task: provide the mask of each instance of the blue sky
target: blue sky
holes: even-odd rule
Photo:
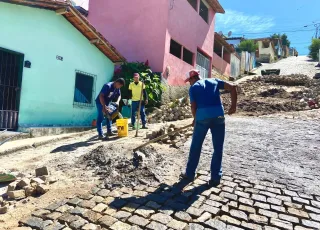
[[[308,48],[315,33],[315,28],[312,22],[316,22],[320,23],[320,0],[270,0],[266,1],[258,0],[219,0],[221,4],[226,11],[225,15],[217,14],[215,31],[222,31],[226,36],[230,30],[233,32],[232,37],[241,36],[245,35],[245,38],[254,38],[267,37],[274,33],[282,33],[286,32],[291,43],[291,47],[295,47],[298,51],[300,56],[308,54]],[[303,26],[308,25],[308,27]]]

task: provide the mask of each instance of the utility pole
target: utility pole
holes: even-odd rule
[[[320,23],[315,24],[314,25],[316,28],[316,36],[315,34],[316,39],[320,38],[318,37],[320,25]]]

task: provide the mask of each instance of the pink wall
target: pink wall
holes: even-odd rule
[[[170,54],[170,42],[171,38],[194,53],[194,66],[196,62],[196,55],[198,49],[205,53],[211,60],[213,55],[214,33],[215,13],[210,7],[208,23],[204,21],[195,9],[185,0],[169,0],[169,16],[165,50],[165,54],[163,70],[165,70],[167,66],[170,66],[170,75],[167,79],[170,85],[180,85],[184,84],[185,73],[189,70],[194,67]]]
[[[230,76],[231,72],[231,67],[229,63],[228,63],[215,53],[213,53],[213,57],[212,64],[216,69],[218,69],[221,74],[228,76]]]
[[[144,62],[148,59],[153,71],[161,72],[163,67],[164,48],[168,16],[167,18],[168,10],[167,1],[125,0],[93,0],[89,2],[89,14],[88,19],[107,40],[129,61],[139,61]]]
[[[231,61],[231,54],[225,51],[223,57],[224,60],[228,63],[232,62]]]
[[[170,39],[166,39],[166,51],[164,61],[164,68],[163,72],[165,73],[167,65],[168,66],[170,67],[170,75],[166,77],[166,74],[163,74],[163,77],[167,80],[169,85],[182,85],[187,84],[184,82],[185,76],[185,74],[194,67],[173,55],[169,53],[170,45]],[[167,36],[169,36],[168,31],[167,32]],[[194,58],[194,63],[195,61],[195,56]]]
[[[215,12],[209,7],[209,23],[205,22],[198,13],[186,0],[115,0],[93,0],[89,2],[89,20],[124,57],[129,61],[139,61],[143,62],[149,60],[150,67],[156,72],[164,72],[169,65],[170,69],[170,77],[164,75],[170,85],[180,85],[184,84],[185,73],[189,70],[194,67],[170,54],[170,39],[173,39],[194,53],[194,65],[196,61],[197,48],[202,51],[212,60],[213,53],[214,31]],[[198,0],[198,8],[200,1]]]

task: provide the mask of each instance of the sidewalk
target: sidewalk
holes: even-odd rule
[[[91,130],[89,131],[88,131],[77,133],[64,134],[52,136],[39,137],[35,138],[28,138],[26,139],[7,142],[0,146],[0,156],[7,154],[13,153],[14,152],[36,147],[50,143],[79,136],[85,135],[91,133],[95,132]]]

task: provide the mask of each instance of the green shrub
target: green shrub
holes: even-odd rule
[[[319,59],[319,55],[320,43],[320,39],[314,39],[313,38],[312,43],[309,47],[310,54],[309,52],[309,54],[312,58],[314,60],[318,61]]]
[[[130,63],[125,63],[121,65],[119,69],[115,73],[114,80],[121,77],[126,81],[126,86],[121,88],[122,99],[129,99],[129,92],[128,87],[131,82],[133,82],[133,73],[140,73],[140,80],[144,82],[149,99],[149,103],[148,103],[147,107],[153,107],[161,105],[161,97],[164,90],[165,89],[161,82],[161,77],[157,74],[152,72],[148,64],[140,62],[128,62]]]
[[[241,42],[236,49],[237,49],[238,52],[246,51],[250,53],[255,52],[258,48],[258,44],[257,44],[252,40],[245,40]]]

